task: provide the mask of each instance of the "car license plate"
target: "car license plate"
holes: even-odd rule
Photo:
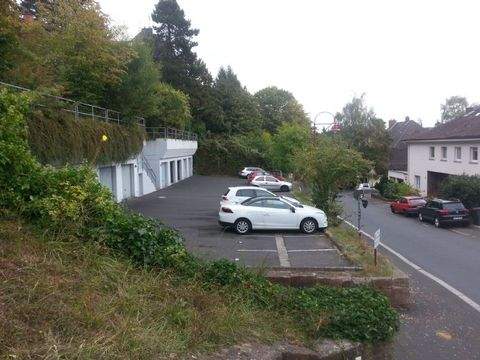
[[[462,220],[462,217],[453,217],[453,220]]]

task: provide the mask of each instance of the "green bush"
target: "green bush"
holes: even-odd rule
[[[216,287],[230,294],[238,294],[240,299],[247,299],[250,306],[269,309],[290,314],[305,325],[306,331],[312,336],[322,335],[331,337],[373,342],[390,338],[398,327],[397,313],[390,307],[386,298],[369,288],[337,289],[322,287],[307,289],[296,289],[270,283],[263,277],[226,260],[205,262],[191,255],[186,249],[180,234],[156,221],[126,211],[112,200],[111,193],[97,181],[95,173],[88,166],[55,168],[40,166],[29,151],[26,135],[26,115],[28,111],[28,98],[0,91],[0,206],[16,212],[52,237],[77,238],[90,242],[98,242],[129,258],[137,265],[161,270],[169,269],[182,279],[199,279],[206,288]]]
[[[439,196],[446,199],[460,199],[466,208],[472,208],[480,206],[480,177],[478,176],[460,175],[462,176],[450,176],[442,183],[440,187]]]
[[[419,194],[418,190],[414,188],[407,183],[403,182],[398,182],[390,180],[387,176],[382,176],[379,182],[375,187],[383,197],[387,199],[394,200],[404,196],[418,196]]]

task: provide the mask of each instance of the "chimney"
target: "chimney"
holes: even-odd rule
[[[389,124],[388,128],[390,129],[391,128],[395,125],[396,121],[395,119],[391,119],[390,121],[389,119]]]
[[[409,116],[406,116],[405,118],[405,122],[411,121],[410,120]]]

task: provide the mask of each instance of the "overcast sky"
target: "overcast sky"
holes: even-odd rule
[[[480,1],[375,0],[288,0],[177,0],[194,26],[200,30],[196,51],[215,77],[220,66],[230,65],[241,81],[252,93],[264,87],[274,85],[291,91],[312,117],[320,111],[337,112],[355,95],[365,93],[367,102],[383,120],[402,119],[407,115],[414,119],[422,118],[424,125],[431,126],[440,116],[440,104],[450,95],[466,96],[469,102],[480,102],[480,28],[478,18],[480,11]],[[104,12],[110,16],[114,24],[125,26],[129,35],[134,36],[142,27],[151,26],[150,16],[157,0],[99,0]],[[328,115],[322,115],[320,120],[329,121]]]

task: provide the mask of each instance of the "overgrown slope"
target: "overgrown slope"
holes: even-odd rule
[[[300,325],[290,315],[264,310],[254,310],[238,297],[216,290],[206,290],[196,281],[181,282],[173,272],[137,269],[127,259],[112,256],[106,248],[96,244],[86,244],[79,241],[59,241],[37,235],[19,221],[0,219],[0,334],[0,358],[14,355],[18,358],[155,358],[177,358],[189,353],[212,350],[218,346],[247,341],[268,342],[283,339],[302,342],[306,339]]]

